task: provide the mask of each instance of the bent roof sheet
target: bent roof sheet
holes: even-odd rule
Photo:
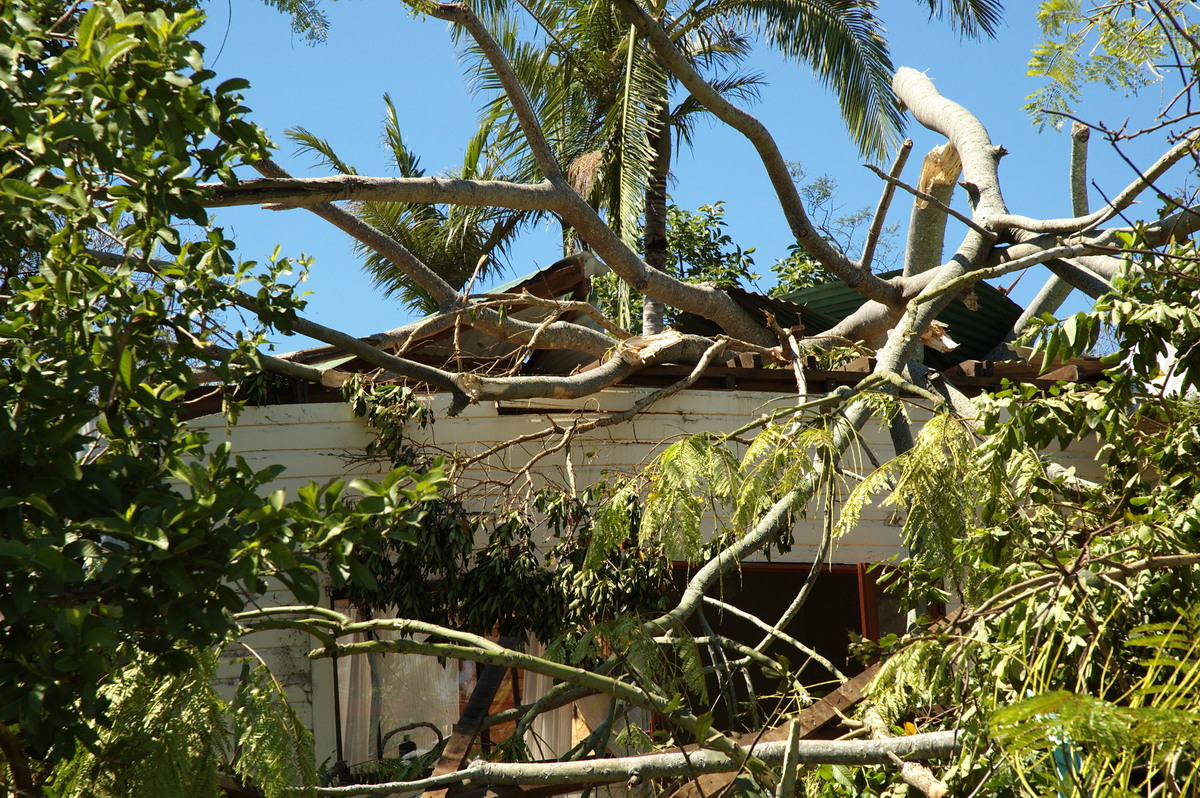
[[[950,328],[950,336],[960,344],[956,349],[945,353],[926,351],[926,361],[932,366],[942,369],[966,360],[983,360],[1003,339],[1022,313],[1022,308],[1006,296],[1003,292],[987,283],[979,282],[974,287],[978,310],[969,310],[960,298],[956,298],[936,317]],[[831,282],[794,292],[782,297],[790,302],[799,303],[839,320],[847,317],[865,303],[866,298],[842,282]],[[825,330],[810,327],[806,327],[806,334],[814,334]],[[886,279],[897,276],[899,271],[879,275]]]

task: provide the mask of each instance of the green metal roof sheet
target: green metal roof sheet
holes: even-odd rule
[[[943,369],[965,360],[982,360],[1004,337],[1022,313],[1022,308],[995,287],[981,281],[975,285],[975,294],[978,305],[978,310],[969,310],[961,299],[955,298],[936,318],[948,326],[950,337],[960,345],[950,352],[937,352],[927,349],[925,360],[932,367]],[[866,302],[866,298],[841,282],[829,282],[788,294],[783,298],[798,303],[837,319],[844,319]],[[886,280],[898,276],[899,271],[878,275]],[[822,331],[806,326],[806,334],[813,334]]]

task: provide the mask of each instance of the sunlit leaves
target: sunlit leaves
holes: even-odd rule
[[[243,119],[236,79],[211,89],[199,46],[190,40],[202,18],[201,13],[112,3],[70,4],[70,14],[57,4],[8,3],[0,11],[0,139],[0,211],[6,231],[0,244],[0,402],[0,541],[0,571],[8,588],[0,594],[0,693],[20,698],[0,703],[0,721],[15,731],[27,756],[52,759],[70,756],[78,741],[96,742],[111,696],[103,687],[122,666],[140,657],[159,672],[178,673],[196,665],[190,652],[223,640],[235,626],[231,616],[275,576],[301,600],[319,600],[318,577],[324,570],[336,585],[367,577],[350,553],[377,544],[381,532],[367,520],[381,515],[395,522],[398,538],[421,517],[421,504],[441,487],[440,475],[397,472],[377,484],[309,486],[292,499],[265,489],[279,469],[252,469],[226,447],[211,447],[179,420],[197,366],[210,368],[217,379],[230,379],[234,362],[254,362],[252,352],[212,354],[213,318],[235,286],[251,284],[266,321],[285,327],[299,300],[284,280],[295,262],[273,257],[260,274],[230,257],[231,242],[218,230],[206,230],[197,182],[232,178],[233,163],[262,155],[266,140]],[[240,333],[221,342],[249,351],[257,338]]]
[[[1093,794],[1115,785],[1139,791],[1152,788],[1156,783],[1174,783],[1182,795],[1193,790],[1200,779],[1194,754],[1200,747],[1200,683],[1195,632],[1195,606],[1184,609],[1180,620],[1134,628],[1125,646],[1141,656],[1142,674],[1119,692],[1112,690],[1106,697],[1055,689],[1027,697],[998,710],[990,721],[990,732],[1026,783],[1048,785],[1071,783]],[[1071,758],[1069,772],[1061,766],[1065,757]],[[1044,761],[1042,768],[1029,766]]]
[[[697,561],[707,540],[716,545],[747,533],[777,501],[822,468],[832,448],[832,434],[828,425],[838,423],[834,418],[819,416],[792,424],[766,423],[739,460],[726,439],[708,434],[688,436],[666,447],[638,477],[621,483],[614,497],[620,500],[608,502],[599,511],[588,564],[599,561],[618,546],[636,536],[637,543],[658,558]],[[783,525],[775,543],[783,552],[791,545],[790,525]],[[636,525],[630,520],[634,497],[642,496],[641,512]],[[795,517],[802,517],[807,502],[799,500],[788,511]]]
[[[1045,79],[1042,87],[1028,97],[1025,108],[1038,126],[1061,127],[1065,114],[1073,111],[1087,84],[1099,83],[1109,89],[1134,94],[1148,85],[1162,81],[1165,74],[1189,74],[1197,57],[1194,33],[1185,29],[1188,4],[1176,1],[1165,3],[1146,3],[1133,0],[1104,4],[1093,0],[1044,0],[1037,13],[1044,39],[1035,46],[1028,68],[1029,76]]]

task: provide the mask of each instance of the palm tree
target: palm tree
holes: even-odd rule
[[[590,0],[522,0],[529,22],[520,27],[502,1],[481,9],[531,97],[551,141],[582,194],[607,213],[608,221],[630,246],[641,246],[647,265],[665,270],[667,187],[674,143],[690,143],[695,117],[704,109],[689,95],[672,104],[673,83],[625,19],[607,3]],[[758,35],[786,57],[810,65],[823,83],[835,92],[851,136],[866,156],[882,157],[898,137],[903,117],[889,87],[893,70],[874,0],[698,0],[677,6],[662,0],[650,0],[648,12],[658,19],[676,47],[722,92],[737,100],[754,99],[762,77],[738,70]],[[994,35],[1000,16],[999,0],[917,0],[928,7],[931,16],[945,16],[962,36]],[[474,72],[479,92],[496,91],[488,112],[512,136],[519,135],[483,57],[475,52]],[[661,332],[662,305],[646,298],[642,331]],[[538,174],[527,155],[514,170],[532,179]]]

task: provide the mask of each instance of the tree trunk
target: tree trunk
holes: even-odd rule
[[[659,113],[659,125],[650,142],[655,157],[645,198],[643,245],[645,262],[650,268],[666,272],[667,248],[667,182],[672,154],[671,133],[669,118],[669,107],[665,102]],[[645,296],[643,303],[642,334],[647,335],[657,334],[663,331],[664,303]]]

